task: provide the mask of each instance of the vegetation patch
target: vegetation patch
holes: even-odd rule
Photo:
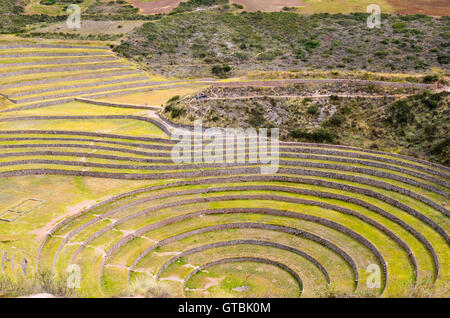
[[[301,15],[294,12],[240,12],[231,6],[169,15],[151,23],[147,23],[129,35],[114,50],[121,55],[132,58],[154,71],[162,74],[179,77],[208,76],[213,65],[229,65],[237,75],[256,69],[262,70],[323,69],[363,70],[382,72],[425,72],[434,67],[442,67],[447,64],[450,53],[447,43],[448,39],[442,31],[449,28],[449,21],[447,17],[437,18],[410,15],[407,19],[401,16],[383,15],[383,24],[381,29],[370,29],[366,27],[367,13],[341,14],[316,14],[309,16]]]

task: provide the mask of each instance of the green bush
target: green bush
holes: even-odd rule
[[[231,72],[232,70],[230,66],[228,65],[216,65],[211,68],[211,73],[215,76],[221,78],[226,78],[230,76],[231,76]]]
[[[440,155],[444,153],[444,152],[448,153],[449,152],[450,144],[450,136],[447,136],[447,137],[437,142],[433,147],[431,153],[435,155]]]
[[[411,112],[411,107],[407,101],[405,100],[399,100],[390,105],[388,110],[390,114],[389,117],[389,121],[393,124],[395,125],[404,124],[408,122],[410,118]]]
[[[408,27],[408,23],[404,22],[397,22],[392,24],[392,29],[393,27],[394,31],[399,32],[404,30]]]
[[[335,114],[329,118],[325,121],[323,123],[324,126],[334,126],[338,127],[342,125],[345,121],[345,117],[343,115],[339,114]]]
[[[427,75],[422,78],[423,83],[427,83],[428,84],[436,82],[439,78],[438,75],[434,75],[435,74],[431,75]]]
[[[251,110],[251,114],[249,116],[248,121],[251,127],[260,128],[264,125],[265,121],[264,115],[263,114],[263,110],[261,106],[259,105],[256,106],[256,107]]]
[[[389,52],[387,51],[378,51],[374,53],[375,56],[382,59],[386,58],[389,54]]]
[[[0,273],[0,297],[14,297],[27,296],[35,294],[47,293],[55,296],[66,297],[75,297],[77,296],[74,290],[67,287],[67,276],[62,276],[58,277],[53,275],[50,272],[46,271],[44,272],[40,272],[32,276],[18,278],[14,279],[4,274]]]
[[[340,97],[336,95],[331,95],[330,97],[330,101],[334,101],[335,102],[340,100]]]
[[[303,129],[299,129],[295,130],[290,133],[291,137],[292,137],[299,140],[320,143],[333,143],[337,139],[337,135],[330,131],[323,128],[319,128],[312,131],[313,132],[308,132],[307,130]]]
[[[439,55],[437,58],[438,63],[441,64],[449,64],[450,62],[450,56],[448,55]]]
[[[317,105],[312,105],[307,108],[307,113],[311,115],[315,115],[319,113],[319,107],[318,109]]]
[[[180,100],[180,96],[179,95],[175,95],[177,96],[174,96],[167,101],[168,105],[170,103],[172,103]]]

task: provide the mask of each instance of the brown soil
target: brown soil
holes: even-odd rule
[[[450,15],[450,2],[447,0],[386,0],[395,8],[397,8],[396,13],[405,14],[424,14],[436,16]],[[236,3],[244,5],[246,11],[263,11],[267,12],[280,11],[284,7],[296,7],[305,6],[305,3],[300,0],[231,0],[232,3]],[[169,12],[179,5],[180,2],[184,2],[188,0],[157,0],[150,2],[144,2],[140,0],[127,0],[133,5],[139,8],[142,14],[148,14],[167,13]]]
[[[278,11],[282,10],[283,7],[295,7],[302,6],[305,4],[300,0],[232,0],[232,2],[244,5],[246,11],[263,11],[267,12]],[[145,2],[138,0],[128,0],[132,5],[139,8],[142,14],[149,14],[166,13],[172,11],[180,2],[184,2],[188,0],[157,0],[150,2]]]
[[[450,0],[387,0],[393,7],[397,8],[396,13],[405,14],[425,14],[435,16],[439,16],[450,15]]]
[[[231,2],[240,4],[244,5],[245,11],[261,11],[268,12],[281,11],[283,7],[300,7],[306,5],[300,0],[232,0]]]
[[[145,2],[137,0],[130,0],[129,2],[134,6],[140,9],[141,14],[151,14],[166,13],[171,11],[176,7],[177,7],[180,2],[184,2],[188,0],[157,0],[150,2]]]

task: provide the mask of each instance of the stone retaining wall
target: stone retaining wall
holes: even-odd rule
[[[5,134],[5,135],[26,134],[37,134],[60,135],[67,135],[84,136],[104,138],[118,139],[122,139],[140,141],[153,142],[173,144],[177,143],[179,141],[175,140],[167,139],[151,137],[145,137],[129,136],[106,133],[89,132],[81,131],[75,131],[53,130],[25,130],[3,131],[0,130],[0,135]]]
[[[191,273],[187,275],[184,281],[183,285],[184,289],[188,280],[194,275],[200,271],[204,270],[213,266],[230,263],[241,262],[254,262],[267,264],[275,266],[287,272],[292,275],[299,285],[300,293],[304,292],[303,291],[303,283],[299,275],[293,270],[289,267],[281,263],[271,260],[265,258],[255,257],[239,257],[235,258],[231,258],[223,259],[208,263],[199,267],[199,268],[194,269]]]
[[[357,266],[352,257],[339,247],[333,243],[312,233],[285,226],[261,223],[227,223],[225,224],[220,224],[199,228],[182,233],[163,240],[151,246],[138,256],[129,269],[129,275],[133,271],[136,266],[144,257],[157,248],[179,240],[201,234],[210,232],[237,229],[259,229],[280,232],[300,237],[317,243],[329,249],[339,256],[349,265],[353,272],[356,288],[359,281],[359,275]],[[99,273],[100,274],[109,256],[116,252],[121,246],[117,245],[110,249],[111,253],[106,255],[102,263]]]
[[[376,246],[364,237],[350,229],[340,224],[330,220],[318,217],[297,212],[292,212],[269,209],[255,209],[260,214],[264,214],[299,219],[322,225],[336,230],[354,239],[362,244],[374,254],[382,266],[386,282],[385,289],[388,281],[387,264]],[[148,225],[126,236],[115,243],[106,253],[105,262],[119,249],[131,240],[151,230],[157,229],[168,224],[172,224],[194,216],[187,214],[179,217]],[[269,195],[254,195],[242,196],[231,195],[226,196],[207,198],[200,198],[191,200],[179,201],[188,204],[188,202],[196,203],[203,202],[212,202],[232,200],[281,200],[286,201],[287,198]],[[123,220],[133,219],[129,216],[114,223],[114,227],[125,222]],[[238,211],[238,213],[251,213],[252,209],[243,209]],[[89,239],[81,243],[86,245],[89,244]],[[297,199],[291,201],[298,203],[303,201]],[[99,236],[95,235],[90,236],[96,238]],[[156,245],[160,246],[159,244],[165,240],[163,240]],[[222,213],[225,211],[221,211],[218,213]]]
[[[276,176],[259,176],[248,176],[225,178],[218,178],[205,180],[185,181],[179,181],[171,184],[167,184],[165,187],[172,187],[190,184],[209,184],[229,182],[241,182],[264,181],[275,181],[284,182],[303,183],[310,184],[363,194],[377,199],[397,207],[412,215],[428,224],[442,235],[443,235],[447,242],[449,241],[448,236],[439,226],[417,211],[407,206],[396,200],[371,190],[349,185],[340,184],[328,181],[292,177]],[[100,203],[96,206],[101,206],[128,196],[156,189],[155,187],[151,187],[127,193],[121,195],[113,198],[105,202]],[[406,229],[418,238],[418,232],[411,227]],[[68,222],[83,214],[82,212],[72,218],[64,220],[61,224]],[[43,246],[51,233],[43,241],[39,250],[38,259]],[[51,230],[56,231],[59,225]],[[431,246],[428,242],[425,246]],[[436,254],[432,258],[437,259]],[[398,223],[398,220],[393,222]],[[162,188],[160,185],[158,188]]]
[[[109,78],[115,76],[121,76],[125,75],[134,74],[141,76],[145,74],[135,70],[128,70],[118,69],[120,70],[109,71],[98,73],[87,74],[79,75],[81,74],[70,76],[63,76],[56,78],[41,79],[37,80],[22,81],[14,83],[0,85],[0,89],[16,88],[21,87],[19,88],[35,85],[58,83],[66,81],[70,81],[88,79],[94,79],[107,77]]]
[[[101,92],[119,90],[123,90],[131,88],[135,88],[151,86],[152,82],[145,81],[147,82],[131,83],[125,84],[107,87],[87,89],[85,90],[80,90],[72,92],[62,93],[49,95],[45,95],[33,97],[29,97],[18,99],[9,99],[15,103],[27,103],[52,99],[68,97],[86,95]],[[118,83],[127,82],[129,81],[123,81],[123,80]]]
[[[401,167],[375,162],[354,159],[335,157],[308,155],[297,155],[293,158],[320,160],[336,161],[341,162],[371,166],[378,168],[386,169],[395,171],[439,184],[450,189],[450,183],[444,180],[433,177],[413,170],[405,169]],[[173,159],[158,159],[160,160],[142,158],[118,156],[112,155],[94,155],[90,153],[70,152],[70,156],[81,157],[87,157],[107,159],[125,161],[129,161],[145,163],[160,163],[173,164]],[[59,138],[35,137],[14,137],[10,138],[2,138],[1,141],[39,140],[57,140],[86,141],[117,144],[123,144],[136,145],[136,147],[146,148],[147,146],[130,143],[124,143],[105,141],[100,141],[91,139],[75,138]],[[0,157],[33,156],[41,155],[66,156],[68,152],[48,151],[33,151],[31,152],[20,152],[0,154]],[[448,193],[442,190],[438,190],[441,195],[447,197]],[[292,157],[290,155],[282,152],[281,157]],[[236,164],[237,167],[240,164]]]
[[[96,105],[112,107],[126,108],[135,109],[144,109],[156,111],[160,110],[160,107],[151,106],[139,105],[126,104],[120,103],[116,103],[96,100],[83,98],[76,98],[76,100],[82,102]],[[156,85],[155,82],[154,85]]]
[[[213,266],[230,263],[243,262],[250,262],[267,264],[275,266],[287,272],[293,276],[297,282],[299,286],[300,290],[300,295],[303,291],[303,284],[302,280],[298,274],[293,270],[289,267],[283,264],[269,259],[258,257],[236,257],[234,258],[227,258],[208,263],[197,268],[187,275],[183,283],[183,288],[185,288],[186,284],[192,276],[200,271],[204,270]]]
[[[54,60],[48,59],[29,62],[7,63],[0,63],[0,69],[5,68],[10,68],[24,66],[33,66],[59,64],[74,64],[94,62],[118,61],[118,58],[112,55],[109,57],[94,57],[79,59],[58,59]]]
[[[125,142],[110,140],[100,140],[85,138],[70,138],[48,137],[13,137],[9,138],[0,138],[0,141],[73,141],[80,142],[101,143],[126,146],[140,148],[171,151],[172,146],[161,145],[157,144],[139,144],[132,142]],[[40,145],[38,144],[14,144],[13,146],[17,146],[32,147],[32,145]],[[127,159],[127,157],[112,156],[119,160],[122,159]],[[168,159],[167,163],[173,163],[172,159]],[[125,148],[116,148],[118,152]],[[72,145],[84,145],[75,143]],[[9,153],[5,154],[9,156]],[[41,145],[46,145],[45,143]]]
[[[85,176],[135,180],[146,180],[184,178],[227,175],[236,174],[251,174],[260,173],[260,168],[256,167],[246,167],[242,168],[238,167],[226,168],[228,169],[203,170],[162,173],[156,172],[147,174],[85,171],[73,171],[57,169],[25,169],[18,171],[14,171],[0,172],[0,177],[6,177],[23,175],[56,174]],[[339,173],[301,169],[284,168],[280,167],[277,174],[288,174],[309,176],[322,177],[342,180],[359,183],[399,193],[408,196],[424,203],[450,217],[450,212],[444,207],[421,195],[401,187],[384,182],[364,177],[348,175]],[[33,147],[74,147],[105,150],[117,150],[117,148],[100,146],[65,144],[41,144]],[[124,149],[120,149],[121,152],[138,154],[142,155],[157,156],[157,153],[151,154],[146,152]],[[0,148],[19,148],[21,145],[1,145]],[[186,169],[185,165],[175,165],[170,169]],[[406,184],[408,178],[397,176],[403,179]],[[69,116],[58,116],[61,117],[71,117]],[[128,117],[138,117],[136,116],[125,116]],[[99,118],[105,116],[95,116]],[[157,170],[156,168],[151,170]]]
[[[442,165],[430,162],[416,158],[412,157],[405,156],[393,153],[389,153],[367,149],[359,148],[350,146],[346,146],[330,144],[304,143],[298,142],[280,142],[280,146],[312,147],[333,149],[352,150],[372,154],[382,155],[394,157],[405,160],[418,163],[439,169],[450,172],[450,168]],[[163,116],[163,113],[157,113],[158,117],[167,124],[172,126],[176,128],[180,128],[192,131],[194,130],[194,126],[176,123]],[[381,160],[387,162],[399,162],[389,158],[385,158],[370,156],[366,157],[358,157],[367,159],[372,158],[379,158],[377,160]],[[402,161],[398,164],[412,167],[412,164]],[[345,152],[338,152],[341,154],[335,154],[345,156]],[[435,173],[434,170],[429,169],[428,172],[431,173]],[[450,174],[448,174],[444,177],[450,178]],[[203,130],[208,129],[208,127],[203,127]],[[361,156],[365,156],[363,153]]]
[[[197,189],[185,191],[177,191],[149,197],[142,199],[137,202],[128,204],[122,208],[117,208],[111,211],[106,212],[96,218],[94,223],[86,222],[86,226],[82,226],[80,230],[85,228],[100,220],[109,217],[125,208],[128,208],[134,205],[169,197],[219,192],[238,191],[276,191],[306,195],[329,199],[337,200],[358,205],[366,208],[385,217],[391,221],[396,223],[408,231],[426,246],[436,262],[436,272],[439,273],[439,262],[434,249],[427,239],[405,222],[384,210],[364,201],[343,195],[332,193],[279,186],[264,185],[257,185],[253,186],[238,186],[222,187],[210,189]],[[337,211],[344,214],[351,215],[371,225],[384,233],[401,246],[407,253],[417,273],[417,263],[410,247],[391,231],[383,225],[358,212],[332,204],[328,204],[323,202],[318,201],[304,200],[296,198],[288,198],[280,196],[273,196],[273,200],[318,206],[327,209]],[[243,213],[254,210],[249,208],[247,209],[230,209],[214,210],[224,213],[230,212]],[[162,206],[154,207],[141,212],[139,216],[161,209],[167,208],[170,206]],[[201,211],[198,215],[208,214],[208,211]],[[245,199],[245,196],[236,196],[236,198]],[[136,216],[131,214],[127,220]],[[178,202],[179,206],[186,202]],[[171,204],[170,207],[175,205]]]
[[[329,285],[330,282],[329,274],[321,263],[314,258],[308,254],[298,249],[285,245],[273,242],[258,240],[233,240],[229,241],[226,241],[208,244],[191,249],[183,252],[173,257],[162,266],[158,271],[156,277],[159,278],[164,270],[173,263],[182,257],[183,257],[211,249],[222,247],[227,247],[239,245],[256,245],[260,246],[273,247],[278,249],[285,250],[298,255],[306,259],[315,265],[322,273],[325,277]]]
[[[93,56],[104,55],[108,53],[100,52],[61,52],[57,53],[49,52],[27,52],[25,53],[20,53],[4,54],[0,54],[0,57],[5,58],[16,58],[37,57],[47,57],[74,56]]]
[[[83,65],[79,65],[71,66],[39,68],[33,68],[24,70],[0,73],[0,77],[6,77],[22,75],[41,73],[64,72],[78,71],[85,70],[95,70],[111,68],[127,68],[131,66],[129,65],[118,63],[101,63],[103,64]]]
[[[187,164],[175,165],[177,164],[161,165],[141,165],[119,164],[110,164],[74,161],[62,160],[55,160],[30,159],[26,160],[17,160],[1,163],[0,166],[7,166],[29,164],[48,164],[65,165],[85,167],[92,167],[112,169],[142,170],[159,171],[169,171],[199,169],[224,168],[230,168],[256,166],[261,166],[258,164],[244,163],[240,164],[236,163],[209,163]],[[352,166],[310,162],[300,162],[280,160],[280,165],[300,166],[304,167],[326,169],[331,169],[339,171],[345,171],[364,174],[399,181],[446,197],[450,196],[447,192],[428,184],[396,174]],[[0,145],[0,149],[2,148],[45,147],[72,147],[77,147],[84,148],[85,145],[77,144],[38,144],[36,147],[35,144],[19,144],[17,145]],[[137,145],[129,144],[130,146],[134,146],[143,148],[161,150],[170,150],[170,147],[157,145]],[[412,191],[411,193],[402,193],[413,197],[429,205],[436,205],[433,201],[418,196]],[[109,141],[105,141],[104,143],[123,145],[127,146],[128,144],[119,142]],[[123,152],[131,152],[117,147],[116,151]],[[116,159],[126,160],[126,157],[116,157]],[[88,142],[91,140],[82,140]]]
[[[288,198],[277,196],[273,196],[272,200],[285,201],[292,201],[296,203],[314,204],[333,209],[344,213],[352,215],[370,223],[385,233],[402,246],[407,246],[401,240],[388,230],[378,224],[373,223],[373,221],[358,213],[338,206],[334,206],[323,203],[316,203],[309,201]],[[189,204],[201,202],[209,202],[215,200],[240,199],[250,198],[257,199],[257,196],[222,196],[217,198],[205,198],[175,202],[164,205],[151,208],[129,216],[116,222],[115,225],[160,209],[172,207],[184,204]],[[435,252],[432,246],[423,236],[401,220],[400,221],[382,209],[374,208],[369,204],[365,203],[364,206],[390,219],[403,227],[411,233],[423,243],[429,250],[434,259],[437,273],[439,273],[439,261]],[[189,191],[168,193],[147,199],[159,199],[165,196],[183,195],[197,193],[215,192],[215,189],[198,189]],[[334,199],[340,199],[357,205],[359,201],[355,199],[346,199],[342,196],[324,195],[322,193],[322,197],[326,197]],[[85,241],[86,245],[92,240],[112,229],[112,225],[98,232]],[[263,190],[265,186],[251,186],[249,187],[241,187],[241,189],[254,190],[258,187]],[[411,251],[408,247],[406,250],[413,264],[416,264]],[[297,189],[282,189],[287,192],[302,193],[302,191]],[[309,192],[307,191],[303,194],[316,195],[321,196],[320,192]],[[218,191],[224,191],[232,189],[231,188],[218,188]],[[143,229],[144,232],[135,234],[139,236],[150,229]],[[106,215],[96,220],[112,215],[106,212]],[[267,199],[267,196],[260,196],[261,199]],[[282,180],[291,182],[293,180]],[[211,180],[212,183],[218,180]],[[274,188],[266,188],[268,190]]]
[[[40,89],[24,91],[19,92],[14,94],[8,95],[10,99],[11,98],[21,97],[29,95],[38,94],[57,91],[62,90],[69,90],[77,88],[92,87],[111,84],[121,83],[125,83],[135,81],[139,81],[148,80],[147,76],[140,76],[138,77],[130,77],[103,81],[99,81],[91,83],[74,84],[66,86],[59,86]]]
[[[368,155],[363,153],[343,151],[337,151],[329,149],[325,149],[303,148],[300,147],[296,148],[290,148],[284,147],[284,145],[280,143],[280,151],[298,153],[304,153],[315,154],[330,155],[348,157],[372,160],[390,163],[415,169],[439,176],[445,178],[450,179],[450,174],[426,167],[417,165],[403,161],[399,161],[394,159],[378,156]],[[391,156],[389,153],[383,153],[383,155]],[[358,151],[366,152],[362,149]]]
[[[43,102],[39,103],[34,103],[30,105],[15,107],[5,109],[0,111],[2,113],[12,112],[17,111],[26,110],[43,107],[62,104],[72,102],[76,99],[72,98],[63,98],[65,99],[60,99],[52,101]]]
[[[34,116],[12,117],[0,118],[0,122],[18,121],[31,120],[46,120],[69,119],[75,120],[90,119],[124,119],[137,120],[142,121],[149,122],[155,125],[168,135],[170,135],[170,131],[163,125],[158,121],[154,119],[147,117],[131,115],[103,115],[99,116]]]
[[[11,49],[32,48],[58,48],[77,49],[93,49],[110,50],[110,48],[106,46],[86,46],[66,45],[44,44],[31,43],[29,44],[6,44],[0,45],[0,50],[7,49]]]

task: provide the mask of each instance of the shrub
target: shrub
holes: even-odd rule
[[[171,113],[171,117],[173,118],[177,118],[184,115],[186,112],[186,110],[184,109],[178,108],[174,106],[172,106]]]
[[[277,50],[274,50],[270,51],[264,52],[258,55],[257,60],[265,60],[270,61],[274,59],[282,54],[282,52]]]
[[[408,122],[411,114],[411,108],[408,102],[404,100],[399,100],[390,105],[388,110],[390,114],[389,119],[390,122],[395,125],[403,124]]]
[[[340,97],[336,95],[331,95],[330,97],[330,101],[339,101],[340,99]]]
[[[392,28],[393,28],[395,32],[400,32],[404,30],[408,27],[408,23],[404,22],[397,22],[392,24]]]
[[[245,61],[250,59],[250,56],[248,54],[239,52],[237,52],[233,54],[234,57],[241,61]]]
[[[389,52],[387,51],[378,51],[374,53],[375,56],[382,59],[386,58],[389,54]]]
[[[167,103],[172,103],[177,101],[180,100],[180,96],[179,95],[175,95],[177,96],[174,96],[167,101]]]
[[[231,67],[228,65],[216,65],[212,67],[211,72],[211,73],[217,77],[222,78],[226,78],[230,76],[231,76]]]
[[[346,105],[339,111],[344,115],[350,114],[351,110],[349,106]]]
[[[70,297],[75,297],[76,295],[75,291],[67,287],[67,277],[63,276],[57,277],[46,271],[47,272],[39,272],[31,277],[23,277],[18,279],[14,279],[4,274],[0,274],[0,297],[15,297],[26,296],[34,294],[47,293],[55,296]]]
[[[345,122],[345,118],[343,115],[339,114],[334,114],[334,115],[330,117],[330,118],[323,122],[323,125],[326,126],[340,126]]]
[[[337,138],[336,134],[323,128],[319,128],[319,129],[314,130],[311,132],[309,132],[304,129],[299,129],[295,130],[290,133],[291,136],[296,139],[314,142],[321,143],[333,143]]]
[[[318,109],[317,105],[312,105],[308,107],[307,112],[307,113],[311,115],[315,115],[319,113],[319,107]]]
[[[449,151],[450,143],[450,138],[448,135],[447,137],[437,142],[433,147],[431,153],[435,155],[439,155],[445,152],[447,152]]]
[[[181,96],[177,95],[173,97],[167,102],[167,104],[164,109],[164,113],[170,113],[170,116],[173,118],[177,118],[186,114],[186,110],[182,108],[177,107],[176,102],[179,101],[180,97]]]
[[[258,105],[258,106],[252,109],[251,112],[251,113],[248,119],[250,126],[257,128],[262,127],[265,121],[263,114],[263,112],[261,106]]]
[[[450,56],[448,55],[439,55],[437,58],[438,63],[441,64],[449,64],[450,62]]]
[[[432,74],[434,75],[428,75],[424,76],[422,80],[424,84],[425,83],[433,83],[439,79],[438,75]]]

